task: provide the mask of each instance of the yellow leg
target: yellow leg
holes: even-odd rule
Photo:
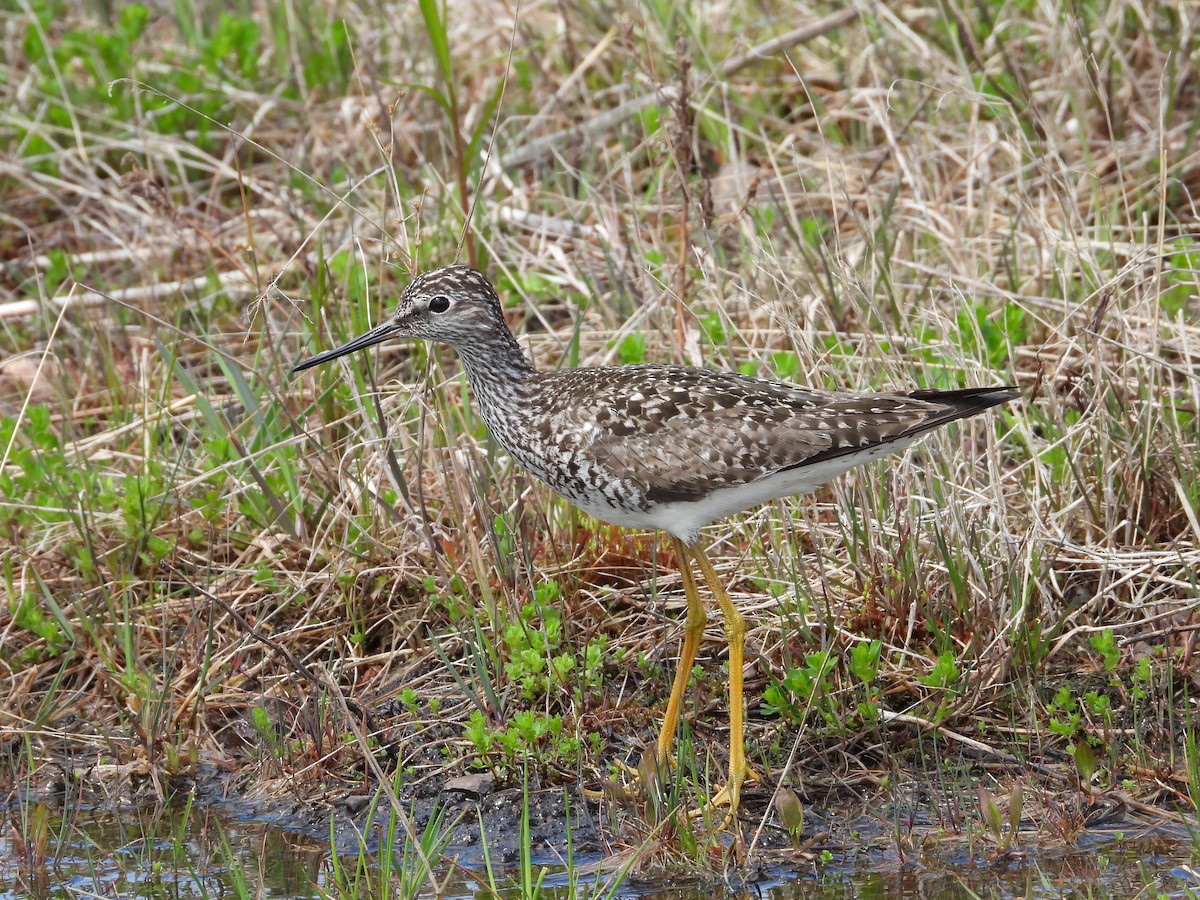
[[[724,618],[724,626],[729,646],[730,747],[729,781],[712,799],[712,805],[729,804],[731,814],[736,812],[739,804],[741,786],[747,778],[757,781],[758,777],[747,765],[745,759],[743,681],[745,624],[742,616],[734,605],[702,548],[698,546],[687,548],[695,560],[710,591],[717,600]]]
[[[669,761],[676,734],[682,698],[688,682],[707,619],[707,615],[699,595],[699,590],[691,566],[690,556],[685,546],[679,539],[672,536],[674,549],[681,565],[681,572],[687,604],[683,643],[674,679],[672,690],[657,744],[657,759],[660,764]]]

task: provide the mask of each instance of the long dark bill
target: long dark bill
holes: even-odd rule
[[[394,321],[388,320],[365,333],[333,349],[324,352],[294,366],[291,370],[293,374],[324,363],[384,341],[391,337],[395,331]]]

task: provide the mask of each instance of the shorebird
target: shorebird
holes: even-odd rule
[[[941,390],[919,389],[886,393],[827,393],[731,372],[676,365],[624,365],[539,372],[525,356],[504,319],[499,295],[483,273],[457,264],[420,274],[403,291],[395,314],[367,333],[294,366],[295,373],[393,338],[415,338],[444,343],[456,350],[477,406],[491,435],[518,463],[586,513],[615,525],[666,532],[680,563],[686,603],[682,648],[656,749],[659,762],[670,761],[684,692],[707,619],[692,562],[722,611],[729,652],[730,740],[728,781],[710,800],[736,813],[744,781],[757,778],[745,760],[743,681],[745,625],[699,541],[703,526],[770,500],[807,492],[854,467],[904,449],[933,429],[1010,401],[1018,395],[1010,386]]]

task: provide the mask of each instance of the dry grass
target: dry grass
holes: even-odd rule
[[[1062,797],[1107,791],[1143,817],[1194,819],[1200,787],[1196,732],[1200,464],[1196,100],[1194,10],[1182,4],[863,5],[861,15],[758,58],[737,56],[830,10],[803,4],[624,5],[603,16],[588,4],[532,2],[515,11],[466,1],[448,9],[451,101],[416,6],[297,6],[219,23],[216,8],[105,24],[76,3],[4,13],[0,269],[3,569],[9,604],[0,610],[0,738],[8,783],[40,785],[63,759],[136,763],[154,785],[206,762],[257,772],[304,798],[360,785],[365,764],[331,695],[356,699],[418,782],[477,764],[505,773],[528,750],[543,781],[597,781],[609,763],[651,738],[667,691],[683,602],[675,563],[646,536],[596,525],[490,451],[451,353],[400,346],[292,381],[291,363],[379,320],[414,270],[474,255],[512,304],[512,321],[539,366],[571,366],[641,358],[731,367],[837,390],[1016,382],[1025,399],[991,419],[936,435],[900,460],[857,472],[816,496],[772,505],[710,530],[711,552],[750,619],[751,755],[771,773],[755,811],[781,780],[810,794],[943,811],[913,785],[974,805],[975,781],[1007,795],[1016,781],[1038,786],[1025,811],[1049,828]],[[719,622],[712,622],[691,699],[698,747],[724,745]],[[777,716],[760,715],[758,696],[827,650],[812,687]],[[563,731],[501,749],[499,735],[521,710]],[[512,663],[524,652],[578,661],[567,685]],[[485,756],[465,736],[474,709],[497,741]],[[877,676],[862,680],[847,661],[878,640]],[[1098,759],[1080,780],[1069,754],[1084,742]]]

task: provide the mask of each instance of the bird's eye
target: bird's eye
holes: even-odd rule
[[[431,312],[438,313],[442,313],[448,310],[450,306],[450,300],[445,296],[439,295],[432,298],[429,302],[428,307]]]

